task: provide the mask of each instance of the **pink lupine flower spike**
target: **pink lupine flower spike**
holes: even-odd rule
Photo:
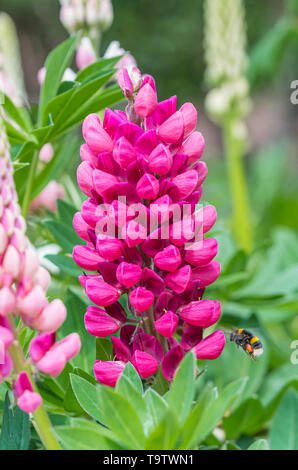
[[[206,335],[204,331],[218,321],[221,311],[219,301],[202,298],[206,287],[216,281],[220,273],[220,264],[214,260],[218,249],[217,240],[205,237],[216,221],[216,210],[213,206],[197,207],[202,194],[202,186],[207,174],[207,165],[200,160],[204,150],[204,138],[197,128],[197,111],[191,103],[186,103],[177,109],[177,100],[175,96],[158,103],[155,82],[150,75],[143,76],[135,66],[118,72],[119,85],[128,101],[126,112],[106,110],[103,123],[95,113],[87,117],[83,125],[84,144],[81,149],[82,162],[77,170],[78,184],[88,198],[74,218],[74,228],[85,244],[74,247],[73,256],[78,266],[94,274],[81,274],[80,281],[93,305],[87,308],[85,324],[89,333],[100,338],[111,335],[114,361],[95,361],[94,374],[100,383],[114,387],[127,362],[131,362],[143,379],[154,376],[160,367],[167,381],[172,380],[186,352],[192,350],[198,359],[217,359],[225,346],[224,333],[220,330]],[[125,296],[129,313],[125,312],[120,301],[121,296]]]

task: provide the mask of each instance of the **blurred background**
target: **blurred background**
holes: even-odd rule
[[[156,80],[159,101],[176,93],[180,107],[186,101],[192,101],[200,113],[198,127],[207,142],[203,158],[207,162],[209,173],[204,187],[203,202],[215,205],[218,213],[218,220],[213,233],[219,241],[218,259],[221,263],[222,273],[216,283],[208,288],[208,298],[216,298],[222,302],[221,326],[253,328],[264,344],[264,355],[258,363],[251,361],[243,354],[235,354],[234,345],[228,344],[223,355],[215,361],[209,361],[206,377],[221,386],[240,376],[249,376],[249,382],[242,399],[235,427],[233,417],[225,427],[230,439],[240,436],[239,446],[247,447],[247,436],[264,432],[264,423],[270,421],[283,394],[292,386],[298,390],[297,363],[291,359],[293,351],[292,343],[298,336],[298,187],[297,183],[298,157],[298,104],[291,103],[292,83],[298,79],[298,0],[245,0],[245,23],[236,11],[235,18],[229,18],[227,12],[220,12],[232,29],[238,20],[239,37],[247,35],[248,68],[239,72],[249,86],[249,91],[232,103],[228,113],[216,118],[210,112],[206,99],[212,89],[220,89],[223,83],[210,83],[206,73],[204,8],[207,3],[221,5],[211,0],[113,0],[114,20],[111,26],[103,35],[100,46],[101,57],[112,41],[119,41],[121,46],[132,54],[142,72],[152,74]],[[39,93],[37,74],[50,51],[69,35],[59,20],[59,0],[0,0],[0,10],[9,13],[15,22],[19,37],[24,75],[29,101],[37,104]],[[69,179],[65,185],[69,203],[78,209],[81,203],[75,176],[80,154],[78,147],[65,171],[67,178],[71,175],[76,198],[68,194]],[[36,217],[29,225],[35,245],[49,242],[59,244],[44,226],[44,219]],[[59,286],[59,296],[63,299],[68,288],[82,296],[77,283],[77,269],[62,271],[64,286],[54,284],[53,291]],[[247,131],[241,138],[230,135],[231,142],[226,142],[232,115],[238,129]],[[85,307],[84,300],[78,312],[78,299],[70,306],[73,318],[78,317],[81,324]],[[246,228],[251,230],[252,246],[245,246]],[[242,46],[236,43],[225,43],[231,54]],[[252,422],[244,422],[248,403],[251,409]],[[46,214],[60,223],[64,222],[58,209],[58,214]],[[237,203],[245,194],[247,185],[247,205],[242,199],[242,214]],[[235,227],[235,206],[242,223]],[[61,244],[60,253],[70,258],[71,254]],[[247,99],[249,105],[244,111],[241,107]],[[236,174],[232,170],[241,161]],[[259,398],[250,399],[255,392]],[[220,54],[213,67],[220,62]],[[94,354],[94,344],[89,349]]]

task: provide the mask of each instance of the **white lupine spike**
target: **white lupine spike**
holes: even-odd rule
[[[79,30],[84,29],[90,37],[96,37],[101,35],[111,24],[113,20],[113,9],[111,0],[68,0],[67,2],[64,0],[60,0],[61,6],[60,15],[60,19],[65,28],[71,33]]]
[[[207,96],[206,101],[206,108],[212,117],[219,119],[232,109],[236,108],[239,115],[243,117],[250,111],[250,106],[248,98],[249,90],[248,82],[245,75],[247,70],[248,60],[246,52],[246,36],[245,13],[244,4],[243,0],[205,0],[205,39],[204,37],[206,68],[206,80],[213,89]]]

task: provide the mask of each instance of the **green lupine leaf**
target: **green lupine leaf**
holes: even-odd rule
[[[247,450],[269,450],[268,443],[265,439],[261,439],[257,440],[252,444],[249,446]]]
[[[79,82],[85,82],[96,75],[97,74],[106,69],[114,67],[119,60],[120,60],[121,56],[116,56],[118,57],[107,58],[109,59],[102,58],[91,64],[78,72],[76,79]]]
[[[77,209],[62,199],[58,199],[57,203],[58,207],[58,212],[60,221],[68,225],[72,226],[74,214],[77,212]]]
[[[205,439],[214,428],[223,416],[226,411],[231,408],[231,407],[242,391],[247,381],[247,377],[243,379],[240,379],[233,382],[223,389],[223,390],[215,400],[205,406],[203,409],[198,405],[194,408],[185,422],[183,430],[183,438],[179,448],[184,449],[192,449]]]
[[[113,360],[113,349],[112,342],[109,340],[105,338],[96,338],[96,359],[98,360],[102,360],[106,361]]]
[[[29,445],[30,435],[30,429],[29,414],[24,412],[16,406],[14,412],[10,403],[9,395],[7,391],[5,398],[5,402],[0,440],[0,450],[27,450]]]
[[[117,385],[117,388],[121,379],[126,378],[130,380],[132,384],[140,395],[142,395],[143,391],[143,387],[141,379],[138,373],[133,365],[129,362],[125,365],[125,367],[121,375]]]
[[[4,102],[2,106],[5,112],[5,115],[13,121],[26,133],[30,132],[30,128],[28,125],[28,118],[30,122],[30,120],[29,115],[25,119],[24,114],[28,112],[23,108],[22,110],[16,106],[10,98],[6,95],[4,95]]]
[[[148,411],[151,415],[152,419],[152,424],[154,428],[157,427],[160,422],[163,418],[168,408],[168,405],[164,398],[157,393],[156,391],[151,388],[148,388],[145,393],[144,395],[144,399],[146,403]]]
[[[163,418],[156,428],[151,432],[146,441],[146,450],[170,450],[177,449],[175,445],[178,439],[180,431],[178,421],[176,416],[174,412],[168,409]]]
[[[82,274],[82,269],[78,267],[72,257],[64,255],[59,254],[55,255],[51,254],[50,255],[46,255],[45,258],[52,262],[55,266],[56,266],[64,273],[72,276],[76,278],[80,275]]]
[[[289,389],[280,403],[275,414],[269,434],[270,448],[272,450],[298,450],[298,392],[292,389]]]
[[[82,378],[76,375],[71,374],[70,378],[72,389],[80,405],[89,416],[102,423],[104,422],[102,412],[100,408],[100,402],[99,395],[100,393],[97,387],[93,385],[89,382]]]
[[[101,387],[101,403],[104,419],[104,423],[108,426],[115,436],[116,436],[131,449],[136,450],[144,449],[145,443],[145,437],[142,424],[134,408],[130,402],[111,388],[105,387]]]
[[[44,112],[47,104],[51,99],[55,97],[60,85],[64,72],[71,62],[79,35],[74,35],[57,46],[49,55],[45,63],[46,73],[45,79],[41,89],[39,113],[39,123],[46,123],[47,117]]]
[[[76,233],[73,228],[68,226],[63,223],[53,220],[47,220],[43,223],[48,229],[51,233],[57,243],[68,253],[72,253],[74,245],[81,243],[81,239]]]
[[[195,388],[195,359],[193,353],[188,353],[180,364],[177,372],[171,386],[168,397],[168,402],[169,406],[179,419],[182,424],[185,420],[191,408],[194,396]]]
[[[58,426],[54,428],[54,432],[57,438],[62,445],[65,450],[109,450],[110,447],[105,437],[101,431],[101,429],[98,425],[98,430],[91,428],[84,427],[82,432],[82,427],[64,426]]]

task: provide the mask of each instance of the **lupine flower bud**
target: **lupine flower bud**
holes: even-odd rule
[[[79,279],[91,301],[98,305],[88,307],[85,317],[85,327],[93,336],[104,337],[119,331],[119,337],[111,336],[114,361],[95,361],[94,374],[98,381],[106,385],[115,386],[127,362],[131,362],[143,380],[157,373],[160,363],[162,372],[167,380],[172,381],[186,352],[192,350],[200,357],[212,359],[221,353],[224,344],[220,333],[204,338],[204,330],[218,321],[220,316],[220,302],[211,300],[202,300],[205,288],[218,278],[221,266],[214,259],[218,249],[216,239],[204,237],[216,222],[216,209],[209,205],[195,210],[202,193],[202,185],[208,172],[205,162],[195,162],[203,155],[204,139],[196,129],[197,111],[191,103],[186,103],[176,110],[176,96],[158,104],[154,79],[148,75],[142,77],[138,69],[133,72],[124,69],[119,72],[119,83],[129,102],[125,112],[107,110],[102,124],[96,115],[88,116],[83,125],[83,135],[86,142],[81,149],[82,163],[78,172],[78,183],[88,198],[83,204],[81,212],[74,217],[75,230],[87,244],[74,248],[74,259],[80,267],[93,270],[95,274],[81,275]],[[127,308],[134,318],[127,317],[119,299],[121,295],[126,296]],[[97,256],[103,259],[97,263]]]
[[[90,39],[87,37],[82,38],[82,39],[76,54],[76,61],[77,65],[80,70],[86,67],[92,63],[96,61],[96,55]]]
[[[42,402],[42,398],[38,393],[34,392],[28,376],[26,372],[21,372],[17,380],[14,385],[14,392],[18,400],[18,404],[19,408],[28,413],[32,413],[40,406]]]

